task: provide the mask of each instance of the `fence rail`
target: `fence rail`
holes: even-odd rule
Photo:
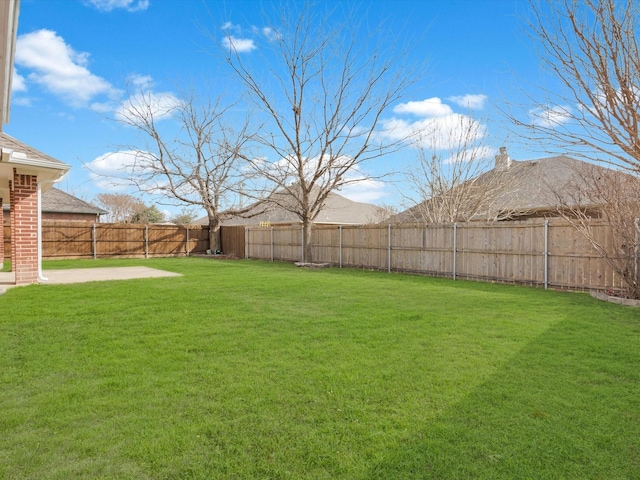
[[[114,224],[90,224],[78,222],[44,222],[42,228],[43,259],[82,258],[146,257],[185,256],[197,253],[203,253],[209,248],[208,227],[194,226]],[[10,232],[10,225],[4,225],[5,259],[11,259]]]
[[[514,283],[519,283],[573,289],[605,289],[622,287],[622,280],[592,247],[590,243],[566,221],[559,219],[537,220],[506,222],[489,225],[472,222],[468,223],[437,225],[406,225],[316,226],[312,232],[312,252],[314,261],[338,266]],[[89,224],[74,222],[44,222],[42,231],[43,259],[72,258],[143,257],[179,256],[203,253],[209,248],[208,226]],[[302,257],[302,227],[222,227],[222,247],[224,252],[233,256],[280,261],[300,261]],[[604,222],[592,222],[593,234],[606,250],[613,251],[611,233]],[[10,228],[4,225],[5,258],[10,259]]]
[[[559,219],[545,220],[538,219],[516,222],[506,222],[488,225],[474,222],[457,224],[427,225],[317,226],[312,232],[312,253],[314,261],[338,266],[423,274],[490,281],[527,284],[574,289],[597,289],[622,288],[622,281],[582,235],[566,221]],[[247,227],[245,241],[246,257],[282,261],[300,261],[302,257],[302,229],[297,227]],[[592,222],[593,233],[605,248],[611,250],[613,245],[606,224],[602,222]]]

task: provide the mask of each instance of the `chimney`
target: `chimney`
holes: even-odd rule
[[[511,165],[511,159],[508,154],[506,147],[503,146],[499,148],[500,153],[495,156],[495,171],[505,171],[509,169]]]

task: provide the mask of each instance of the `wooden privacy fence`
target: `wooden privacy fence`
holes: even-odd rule
[[[42,237],[43,259],[79,258],[138,257],[152,257],[179,256],[205,252],[209,248],[208,227],[197,226],[117,224],[89,224],[77,222],[45,222],[42,227]],[[4,228],[5,258],[10,260],[10,229],[6,224]]]
[[[245,257],[245,226],[221,226],[221,248],[224,253],[232,257],[243,258]]]
[[[559,219],[546,220],[537,219],[517,222],[503,222],[489,225],[473,222],[457,224],[429,225],[317,226],[312,231],[312,261],[339,266],[412,273],[491,281],[539,285],[547,287],[578,289],[596,289],[621,288],[622,281],[579,232],[566,221]],[[246,257],[282,261],[300,261],[302,257],[302,228],[296,227],[252,227],[246,229],[245,238]],[[612,249],[610,234],[605,223],[595,221],[592,225],[594,234],[605,248]]]

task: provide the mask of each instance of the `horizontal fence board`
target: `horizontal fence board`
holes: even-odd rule
[[[314,261],[349,267],[453,277],[455,263],[455,277],[501,282],[543,285],[545,281],[545,234],[544,219],[492,224],[471,223],[432,225],[414,225],[318,226],[312,229],[312,253]],[[208,226],[101,224],[85,224],[76,222],[44,221],[42,229],[43,259],[166,256],[180,256],[203,253],[209,248]],[[622,288],[622,280],[573,226],[561,219],[549,220],[546,265],[548,286],[575,289],[599,289]],[[300,261],[302,257],[302,230],[300,226],[287,227],[221,227],[222,252],[233,256],[283,261]],[[613,250],[613,239],[606,223],[595,221],[590,224],[594,237],[609,251]],[[10,226],[3,225],[5,260],[11,257]]]
[[[427,225],[405,225],[321,226],[316,226],[312,231],[312,254],[314,262],[358,268],[434,275],[521,284],[544,285],[546,280],[549,287],[576,289],[605,289],[622,287],[621,280],[585,237],[568,222],[561,219],[550,219],[545,243],[545,219],[530,220],[487,224],[474,222],[455,224]],[[302,257],[302,245],[301,226],[264,228],[246,227],[246,254],[248,258],[271,259],[279,261],[300,261]],[[607,224],[595,220],[591,225],[595,236],[605,248],[611,249],[613,245]]]
[[[96,224],[75,222],[45,221],[42,226],[42,249],[43,259],[81,258],[177,256],[204,253],[208,247],[208,228],[200,226],[109,224],[100,223]],[[10,225],[4,224],[4,235],[5,259],[10,260],[11,254]]]

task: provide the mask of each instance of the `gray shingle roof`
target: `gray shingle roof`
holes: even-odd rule
[[[61,190],[55,188],[52,188],[42,193],[41,204],[41,211],[47,213],[65,213],[88,214],[98,215],[107,213],[107,211],[86,202]],[[6,210],[10,208],[9,203],[5,201],[2,208]]]
[[[352,201],[336,193],[330,193],[326,200],[325,205],[317,217],[314,223],[325,224],[359,224],[374,223],[381,220],[379,207],[373,204]],[[300,223],[299,217],[293,213],[281,207],[273,205],[267,206],[264,212],[251,216],[265,208],[260,202],[256,202],[246,217],[235,217],[223,221],[222,226],[243,226],[258,225],[262,222],[269,222],[273,224],[283,224]],[[198,220],[198,224],[207,224],[209,220],[205,217]],[[285,195],[279,192],[273,195]]]
[[[48,161],[52,164],[59,164],[60,168],[69,168],[68,165],[20,141],[3,132],[0,132],[0,146],[25,154],[28,158],[36,158]]]
[[[590,168],[609,170],[603,167],[578,160],[564,155],[556,156],[526,161],[512,161],[507,171],[500,171],[493,169],[480,175],[475,181],[480,182],[491,182],[497,175],[501,175],[499,189],[493,195],[491,200],[490,213],[496,214],[500,212],[513,212],[513,217],[522,217],[540,215],[554,211],[563,204],[570,205],[571,200],[567,193],[567,186],[580,184],[581,171]],[[421,204],[410,208],[394,216],[389,220],[393,223],[405,223],[422,222],[422,215],[418,212],[429,203],[429,199]],[[475,220],[486,220],[488,216],[485,210],[481,217],[477,216],[471,219]],[[581,205],[588,208],[598,207],[596,205]]]
[[[87,202],[86,202],[61,190],[54,188],[52,188],[42,194],[42,212],[71,213],[96,214],[105,214],[108,212]]]

